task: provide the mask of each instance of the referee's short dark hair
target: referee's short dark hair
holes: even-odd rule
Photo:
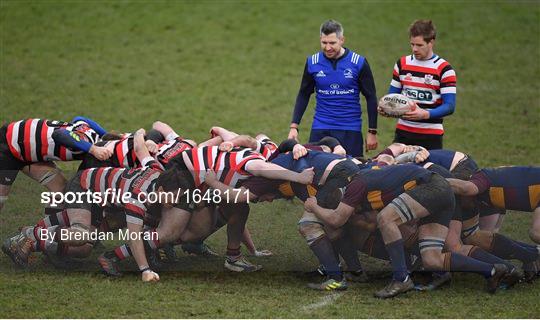
[[[343,35],[343,28],[341,24],[337,21],[333,20],[327,20],[321,25],[320,30],[320,34],[323,35],[329,35],[335,32],[338,37],[344,36]]]
[[[422,36],[425,42],[429,43],[432,40],[436,39],[436,28],[432,21],[433,20],[416,20],[410,25],[409,30],[409,34],[410,38],[415,37]]]

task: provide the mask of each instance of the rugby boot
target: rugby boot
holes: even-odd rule
[[[407,279],[404,281],[393,280],[384,288],[378,291],[374,295],[375,297],[383,299],[390,298],[394,297],[402,293],[405,293],[413,289],[414,289],[414,283],[410,277],[411,276],[407,276]]]
[[[344,278],[340,281],[330,278],[328,278],[328,279],[321,283],[308,283],[307,287],[314,290],[323,291],[342,291],[347,289],[349,287],[348,286]]]
[[[253,264],[246,259],[242,256],[238,257],[232,258],[231,257],[227,257],[223,266],[227,269],[231,271],[238,272],[254,272],[262,269],[262,266]]]
[[[433,279],[428,284],[424,285],[416,285],[415,288],[418,291],[432,291],[445,285],[450,283],[452,278],[450,272],[445,272],[441,274],[437,273],[433,273],[432,276]]]
[[[502,264],[494,264],[494,267],[495,271],[493,275],[487,279],[486,287],[486,291],[491,294],[494,294],[505,276],[510,273],[510,271],[506,265]]]
[[[18,266],[24,268],[28,267],[28,259],[32,251],[34,241],[26,236],[22,233],[18,234],[5,240],[2,246],[2,251],[11,258],[14,263]]]
[[[344,277],[347,281],[351,282],[360,283],[367,283],[369,280],[369,276],[368,278],[367,273],[361,270],[359,271],[350,271],[344,272]]]
[[[500,289],[509,289],[511,288],[523,278],[523,274],[521,272],[520,273],[516,267],[513,267],[503,278],[499,286]]]
[[[117,265],[118,259],[119,258],[113,257],[108,257],[107,253],[102,253],[98,258],[98,262],[102,270],[106,275],[114,277],[118,277],[122,276],[122,274],[119,270]]]
[[[540,274],[540,259],[537,259],[537,260],[523,264],[522,269],[523,267],[523,274],[524,272],[523,280],[530,283],[531,282]]]
[[[186,254],[198,256],[212,257],[213,256],[219,256],[219,254],[218,254],[211,249],[208,245],[203,242],[199,243],[184,243],[181,245],[183,250]]]
[[[171,244],[165,244],[163,247],[158,250],[159,256],[159,260],[164,262],[167,263],[172,263],[178,261],[177,257],[176,252],[173,245]]]

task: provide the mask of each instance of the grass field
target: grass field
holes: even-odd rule
[[[540,2],[352,2],[344,1],[320,2],[197,1],[157,2],[30,2],[1,0],[0,7],[0,122],[32,117],[69,120],[77,114],[91,117],[107,128],[130,132],[159,120],[166,121],[184,135],[198,141],[206,139],[211,125],[218,125],[251,135],[263,131],[276,140],[285,138],[306,57],[318,50],[318,27],[323,20],[334,17],[345,26],[346,46],[366,56],[374,73],[379,97],[387,90],[394,62],[409,51],[406,26],[416,18],[432,18],[439,30],[435,52],[451,62],[458,75],[457,112],[446,120],[445,147],[471,153],[481,166],[540,164],[540,101]],[[98,317],[225,318],[264,317],[303,318],[395,317],[540,318],[540,284],[526,285],[490,296],[483,292],[483,279],[473,275],[457,275],[450,286],[430,294],[411,293],[390,301],[377,301],[371,295],[388,281],[380,278],[369,284],[352,286],[347,292],[332,294],[307,291],[303,272],[311,270],[317,263],[295,228],[302,210],[299,201],[254,205],[248,224],[259,247],[273,250],[275,257],[251,259],[264,265],[264,271],[254,274],[232,274],[222,269],[223,258],[211,259],[182,256],[178,264],[161,274],[161,282],[152,286],[141,283],[136,272],[114,281],[99,275],[95,255],[78,271],[58,271],[40,261],[27,271],[16,270],[8,257],[0,256],[0,317],[7,317]],[[23,225],[35,223],[40,218],[39,186],[20,174],[0,218],[0,239],[4,239]],[[526,242],[529,214],[512,212],[507,217],[502,232]],[[379,140],[381,147],[392,141],[394,120],[379,119]],[[313,114],[313,98],[301,124],[301,138],[306,140]],[[209,238],[208,243],[220,253],[226,252],[223,231]],[[368,258],[365,269],[374,273],[389,270],[388,266]],[[60,164],[67,172],[75,168],[75,164]],[[121,267],[134,270],[128,262]]]

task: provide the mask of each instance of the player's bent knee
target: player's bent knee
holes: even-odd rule
[[[426,250],[422,252],[421,253],[423,265],[425,269],[430,270],[443,270],[444,268],[444,255],[443,255],[441,250],[431,249],[430,250]]]
[[[438,237],[427,237],[419,240],[419,247],[424,267],[431,270],[442,270],[444,263],[444,256],[441,254],[445,244],[445,239]]]
[[[531,227],[529,230],[529,236],[532,241],[538,244],[540,244],[540,226],[536,227]]]
[[[323,227],[319,223],[309,222],[299,222],[298,227],[300,233],[306,240],[308,244],[309,245],[313,244],[316,240],[324,236],[325,234]]]

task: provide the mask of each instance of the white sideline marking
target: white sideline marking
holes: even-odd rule
[[[344,294],[342,293],[332,293],[334,294],[327,295],[321,298],[319,302],[314,303],[303,307],[304,312],[305,311],[309,311],[321,308],[327,305],[331,304],[338,299]]]

